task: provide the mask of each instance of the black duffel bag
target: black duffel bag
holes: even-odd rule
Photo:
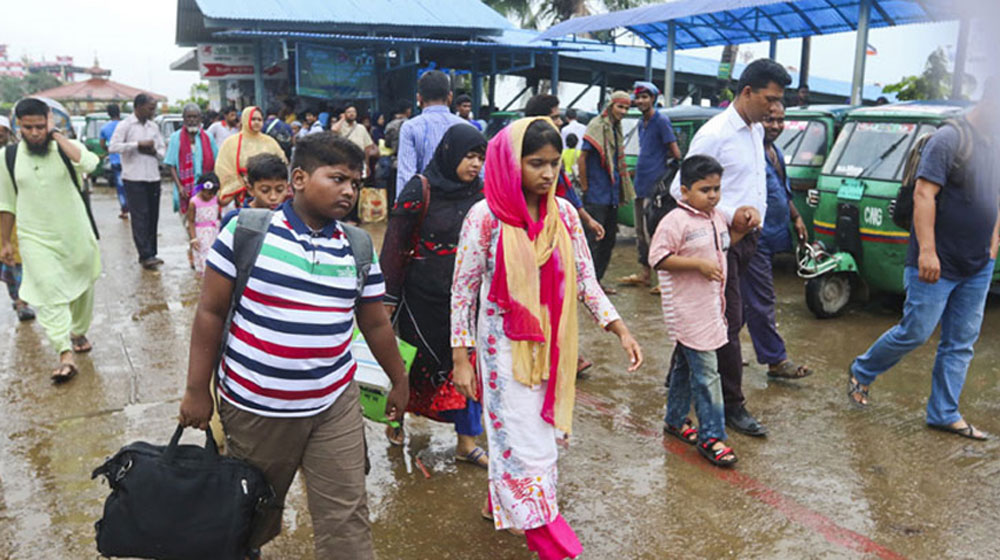
[[[178,444],[184,426],[178,426],[167,447],[143,442],[135,442],[125,446],[92,473],[92,479],[104,474],[112,491],[105,503],[103,517],[95,523],[98,552],[105,556],[149,558],[163,560],[243,560],[248,552],[248,541],[255,514],[273,499],[274,493],[260,470],[241,460],[220,455],[209,429],[205,447]]]

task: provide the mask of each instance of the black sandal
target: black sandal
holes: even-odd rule
[[[949,425],[926,424],[929,428],[940,431],[961,436],[970,439],[978,441],[984,441],[989,439],[989,436],[984,432],[982,432],[977,429],[970,423],[966,422],[966,426],[962,428],[955,428]]]
[[[869,394],[869,389],[864,389],[849,370],[848,387],[847,395],[852,404],[858,408],[865,409],[869,407],[870,403],[868,400]],[[859,400],[854,397],[855,394],[860,395],[863,400]]]
[[[726,446],[720,449],[713,449],[714,444],[722,441],[717,438],[709,438],[708,440],[697,445],[698,451],[710,462],[715,466],[724,467],[730,466],[736,463],[738,459],[734,452],[730,447]],[[731,459],[721,459],[727,455],[731,455]]]
[[[663,428],[664,435],[665,434],[671,435],[679,439],[683,442],[690,445],[695,445],[697,442],[697,437],[698,431],[689,418],[685,418],[681,426],[679,427],[673,427],[665,422]]]
[[[65,383],[69,381],[78,374],[78,369],[75,364],[67,363],[61,363],[59,367],[50,376],[52,383],[57,385]]]

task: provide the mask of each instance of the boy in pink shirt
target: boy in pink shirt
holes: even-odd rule
[[[664,432],[677,437],[688,444],[696,444],[700,453],[716,466],[729,466],[737,461],[735,453],[723,443],[727,438],[724,425],[724,407],[716,353],[728,340],[724,298],[727,261],[726,253],[731,243],[738,241],[746,232],[730,231],[726,218],[716,207],[720,199],[722,166],[711,156],[695,155],[684,160],[680,169],[682,201],[660,221],[651,243],[648,263],[658,271],[664,317],[670,338],[676,343],[675,357],[670,377]],[[693,399],[700,427],[696,429],[687,415]],[[740,207],[736,213],[757,213],[751,207]]]

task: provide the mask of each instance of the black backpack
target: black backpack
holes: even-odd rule
[[[917,178],[917,174],[921,161],[923,149],[937,131],[922,134],[916,141],[906,156],[902,180],[896,199],[890,203],[890,215],[895,225],[904,230],[909,231],[912,226],[914,203],[913,199]],[[974,147],[973,132],[970,125],[965,118],[947,120],[938,131],[947,126],[953,126],[959,133],[959,145],[957,153],[951,164],[948,175],[964,172],[965,165],[971,158]]]
[[[88,193],[81,189],[78,176],[69,158],[57,144],[57,150],[60,157],[66,167],[70,177],[83,203],[92,229],[96,239],[100,239],[98,230],[92,212]],[[4,156],[6,167],[10,177],[15,194],[18,195],[18,187],[15,175],[15,167],[19,144],[15,143],[6,147]]]
[[[670,187],[676,174],[680,167],[680,161],[672,159],[668,162],[666,172],[654,186],[654,190],[644,207],[644,219],[649,238],[654,236],[657,226],[664,216],[672,210],[677,207],[677,203],[670,193]]]

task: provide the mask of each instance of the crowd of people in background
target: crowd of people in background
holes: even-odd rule
[[[358,105],[299,109],[292,98],[277,107],[228,107],[217,113],[186,104],[181,128],[165,139],[154,122],[155,100],[140,93],[125,119],[115,104],[101,133],[122,218],[129,220],[138,263],[149,272],[161,267],[157,242],[161,190],[160,161],[167,167],[190,243],[188,262],[202,280],[201,297],[192,331],[189,370],[180,412],[181,423],[206,429],[214,411],[221,419],[229,454],[258,466],[277,493],[278,501],[251,537],[254,553],[281,530],[281,504],[297,469],[306,479],[318,557],[373,558],[365,488],[365,445],[350,343],[355,322],[391,382],[385,432],[390,445],[404,444],[406,412],[455,426],[455,459],[487,469],[487,490],[481,513],[499,529],[522,535],[542,560],[576,557],[583,548],[558,508],[558,445],[570,437],[576,381],[590,365],[578,345],[577,304],[582,303],[602,329],[617,336],[631,372],[643,364],[642,350],[609,298],[617,289],[604,279],[617,241],[619,206],[635,203],[637,271],[617,281],[659,294],[667,334],[674,343],[663,432],[693,446],[716,467],[738,462],[725,428],[756,438],[769,435],[766,426],[746,409],[740,332],[747,325],[756,356],[771,377],[798,381],[814,370],[791,359],[777,327],[771,257],[807,240],[805,226],[792,203],[784,156],[775,141],[785,126],[782,99],[791,80],[784,67],[766,58],[744,68],[731,103],[697,131],[684,155],[668,117],[655,108],[660,92],[652,82],[636,82],[631,91],[617,91],[586,126],[553,95],[535,95],[518,118],[487,140],[468,95],[453,96],[450,78],[434,70],[418,80],[419,116],[406,101],[386,113],[362,114]],[[902,321],[852,363],[847,380],[850,403],[867,408],[871,383],[943,325],[926,422],[932,427],[976,440],[987,437],[958,414],[958,400],[977,336],[999,241],[993,131],[997,125],[997,82],[992,79],[982,102],[962,122],[934,135],[920,164],[906,277],[907,299]],[[85,199],[76,196],[81,171],[96,167],[98,157],[54,127],[45,102],[28,98],[15,107],[22,141],[4,152],[8,170],[0,170],[0,271],[20,320],[38,318],[60,360],[51,380],[63,384],[77,373],[73,355],[91,350],[88,334],[101,267],[97,230]],[[390,212],[380,255],[365,232],[354,227],[363,188],[381,189]],[[632,105],[639,109],[639,155],[634,178],[626,165],[622,120]],[[675,207],[656,223],[646,223],[649,199],[668,189]],[[408,375],[394,337],[417,347]],[[247,256],[246,231],[257,227],[259,253]],[[0,144],[8,144],[11,124],[0,117]],[[808,87],[799,87],[797,98],[808,102]]]

